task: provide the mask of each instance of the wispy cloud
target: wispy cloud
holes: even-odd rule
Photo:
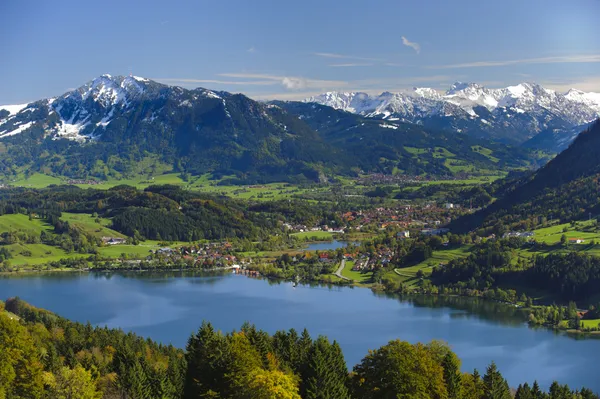
[[[343,63],[339,64],[333,64],[327,65],[330,67],[362,67],[373,66],[373,64],[371,63]]]
[[[291,76],[273,75],[266,74],[244,73],[223,73],[218,76],[245,79],[257,79],[263,81],[268,81],[272,84],[279,84],[286,89],[291,90],[311,89],[312,88],[324,89],[333,87],[338,88],[344,87],[348,85],[348,82],[335,80],[325,80]]]
[[[593,76],[581,77],[573,79],[551,79],[541,80],[540,83],[543,86],[555,90],[559,92],[566,92],[573,88],[581,90],[587,92],[595,92],[600,93],[600,75],[598,76]]]
[[[235,85],[272,85],[277,84],[272,80],[252,80],[242,81],[230,80],[208,79],[198,79],[176,78],[151,78],[153,80],[167,84],[181,84],[185,85],[190,84],[203,84],[208,83],[212,84]]]
[[[253,46],[252,46],[246,51],[249,53],[255,53],[256,51],[255,47]]]
[[[401,37],[403,45],[411,48],[415,50],[418,55],[420,52],[420,46],[418,43],[414,42],[412,42],[409,40],[404,36]]]
[[[313,55],[325,58],[344,59],[358,60],[367,61],[382,61],[382,59],[357,56],[340,54],[336,53],[331,53],[315,52],[317,53],[313,53]]]
[[[555,56],[551,57],[529,58],[512,60],[494,61],[480,61],[456,64],[434,66],[430,66],[427,68],[434,69],[468,68],[507,66],[525,64],[543,64],[566,63],[600,63],[600,55],[571,55],[569,56]]]

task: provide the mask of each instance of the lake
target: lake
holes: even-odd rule
[[[335,250],[339,248],[342,248],[349,244],[353,244],[357,245],[361,242],[352,242],[332,240],[333,241],[319,242],[309,243],[305,249],[307,251],[324,251]]]
[[[271,333],[281,329],[295,328],[300,331],[306,327],[314,338],[321,333],[339,342],[350,366],[358,363],[368,350],[376,348],[396,338],[413,342],[428,342],[433,339],[446,340],[462,360],[463,370],[471,372],[475,367],[483,374],[489,361],[494,360],[512,386],[536,379],[547,389],[554,378],[573,387],[586,386],[600,392],[600,373],[597,368],[597,356],[600,352],[600,340],[592,339],[578,340],[543,329],[530,329],[519,318],[516,309],[490,302],[475,299],[423,297],[401,299],[375,294],[366,288],[332,287],[301,285],[294,287],[289,283],[279,283],[232,274],[216,275],[200,275],[176,273],[106,274],[53,273],[36,275],[0,277],[0,299],[18,296],[36,306],[48,309],[73,320],[132,331],[159,341],[184,347],[190,334],[200,326],[202,320],[208,320],[218,329],[225,331],[237,330],[246,320]]]

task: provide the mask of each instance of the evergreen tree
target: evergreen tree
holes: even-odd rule
[[[306,374],[303,398],[308,399],[340,399],[349,398],[348,389],[346,383],[348,375],[343,356],[338,344],[335,342],[332,346],[325,337],[320,336],[314,343],[310,355],[310,360]]]
[[[498,370],[496,364],[492,361],[493,362],[489,365],[483,378],[484,392],[484,399],[511,399],[510,390],[507,382]]]
[[[545,395],[540,388],[538,382],[536,381],[534,381],[532,388],[532,399],[544,399]]]
[[[526,384],[520,385],[518,387],[515,395],[515,399],[533,399],[533,396],[532,391],[527,382]]]
[[[442,365],[444,369],[444,381],[445,381],[449,399],[461,399],[461,383],[460,362],[457,356],[453,352],[448,352],[443,359]]]
[[[204,322],[197,333],[189,339],[187,347],[186,359],[188,364],[184,385],[184,398],[197,398],[210,393],[217,393],[221,392],[227,387],[223,377],[228,372],[227,361],[230,355],[228,346],[225,339],[222,335],[215,332],[211,324]]]

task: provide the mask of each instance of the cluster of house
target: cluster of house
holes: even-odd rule
[[[67,184],[71,185],[75,185],[77,184],[82,185],[86,184],[89,185],[93,185],[104,184],[102,183],[104,182],[100,181],[85,179],[69,179],[68,181],[67,179]]]
[[[293,225],[288,223],[284,223],[283,226],[286,229],[295,232],[315,232],[322,231],[343,234],[345,230],[342,228],[335,228],[327,225],[323,225],[314,227],[308,227],[305,225],[299,224]]]
[[[385,184],[391,184],[412,183],[429,181],[448,180],[457,180],[467,178],[467,175],[455,176],[423,176],[405,175],[401,174],[393,175],[378,173],[372,173],[356,178],[356,183],[362,185]]]
[[[353,271],[372,270],[376,269],[379,267],[383,267],[390,263],[394,255],[394,251],[385,247],[381,247],[372,254],[362,253],[347,253],[343,255],[343,258],[348,261],[356,261],[352,268]]]
[[[192,262],[195,264],[209,265],[214,267],[237,266],[241,263],[233,253],[232,245],[228,242],[216,242],[214,243],[205,243],[189,245],[176,248],[166,247],[158,249],[154,251],[150,250],[153,254],[166,257],[173,261],[182,261]]]
[[[386,208],[382,207],[369,210],[344,212],[341,216],[347,223],[349,227],[360,231],[364,226],[374,224],[381,229],[385,229],[391,227],[406,230],[410,228],[416,229],[431,228],[435,229],[451,221],[452,213],[456,211],[459,207],[457,205],[448,203],[443,206],[438,206],[434,204],[416,205],[402,205]]]

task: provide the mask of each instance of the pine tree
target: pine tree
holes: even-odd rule
[[[546,396],[545,395],[541,390],[537,381],[534,381],[532,388],[532,399],[542,399]]]
[[[474,383],[478,397],[483,397],[484,393],[484,389],[483,382],[479,373],[477,369],[474,369],[472,376],[473,376]]]
[[[526,384],[520,385],[518,387],[515,395],[515,399],[533,399],[532,392],[531,388],[529,387],[528,383],[524,383]]]
[[[511,399],[509,387],[507,382],[498,370],[496,365],[493,361],[488,367],[485,374],[483,378],[484,392],[484,399]]]
[[[184,385],[184,398],[198,398],[210,392],[217,393],[224,391],[227,387],[227,381],[222,377],[228,372],[229,346],[225,338],[220,334],[215,332],[210,323],[203,323],[198,332],[189,339],[187,347],[186,359],[188,365]]]
[[[449,399],[461,399],[461,383],[460,362],[457,356],[453,352],[448,352],[444,357],[442,364],[444,371],[444,378],[448,394]]]
[[[339,345],[331,345],[325,337],[320,336],[314,343],[310,355],[310,360],[306,374],[305,381],[305,391],[302,397],[306,399],[341,399],[348,398],[349,395],[346,383],[347,377],[347,371]],[[341,364],[344,369],[339,369]]]

